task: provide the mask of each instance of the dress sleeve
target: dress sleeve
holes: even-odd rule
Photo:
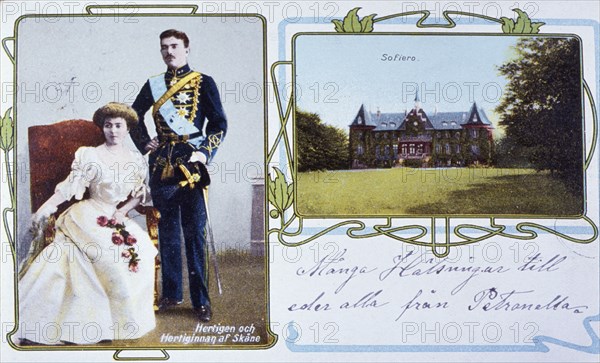
[[[76,151],[74,160],[71,166],[71,171],[68,177],[57,185],[54,192],[60,192],[67,201],[74,197],[78,200],[82,200],[85,190],[89,187],[90,183],[95,177],[95,173],[98,173],[97,165],[92,165],[87,159],[89,147],[81,147]]]
[[[141,197],[141,203],[146,205],[150,198],[150,191],[148,185],[148,165],[145,158],[138,152],[134,151],[137,155],[137,166],[138,164],[137,172],[135,176],[134,187],[131,193],[132,197],[136,198]]]

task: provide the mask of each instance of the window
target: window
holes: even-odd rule
[[[439,153],[437,154],[441,153],[441,145],[437,144],[436,143],[435,149],[436,153]]]
[[[406,155],[407,153],[407,146],[406,144],[402,144],[401,147],[401,151],[402,155]]]
[[[442,124],[442,126],[448,126],[448,123],[445,121],[443,121]]]
[[[460,132],[457,131],[455,134],[455,138],[458,139],[460,139]]]
[[[363,155],[364,152],[363,145],[359,144],[357,147],[357,155]]]
[[[385,128],[386,126],[387,128],[387,123],[384,122],[380,125]]]
[[[445,150],[446,154],[450,155],[451,153],[450,145],[449,144],[445,144]]]
[[[456,154],[460,154],[461,150],[461,148],[460,144],[456,144],[458,145],[455,145],[455,152]]]
[[[376,158],[379,159],[380,157],[380,146],[376,146],[375,150]]]
[[[415,153],[415,144],[409,144],[409,153],[410,155],[414,155]]]
[[[477,138],[478,134],[477,129],[471,129],[471,134],[472,138]]]
[[[447,138],[451,137],[450,136],[449,132],[447,131],[444,132],[444,137]]]
[[[417,147],[417,154],[422,154],[423,152],[423,145],[421,144],[420,143]]]
[[[398,154],[398,145],[393,145],[393,155],[395,158]]]
[[[389,159],[390,153],[390,149],[389,145],[385,145],[384,152],[384,156],[385,154],[386,159]]]
[[[396,123],[392,122],[391,124],[390,122],[390,127],[393,128],[397,127],[396,126]]]
[[[436,134],[436,136],[437,138],[441,138],[441,132],[438,131]]]

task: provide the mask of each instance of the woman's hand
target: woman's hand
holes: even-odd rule
[[[128,220],[127,213],[120,210],[116,210],[112,217],[113,218],[115,219],[118,224],[124,224],[125,220]]]
[[[47,201],[43,203],[41,207],[32,215],[32,224],[39,224],[43,219],[48,217],[57,211],[58,206],[66,201],[65,197],[57,190]]]
[[[159,144],[158,139],[159,138],[155,137],[149,141],[144,148],[146,152],[151,151],[149,152],[153,152],[158,148]]]
[[[32,224],[37,224],[41,223],[43,219],[50,217],[52,214],[56,212],[57,208],[57,206],[52,204],[46,203],[45,203],[32,215],[31,220],[32,218]]]

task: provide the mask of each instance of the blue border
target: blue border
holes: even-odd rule
[[[472,353],[479,352],[539,352],[546,353],[551,350],[545,343],[553,344],[591,354],[600,354],[600,339],[591,326],[591,322],[600,321],[600,315],[588,317],[583,320],[583,326],[592,340],[590,346],[584,346],[572,343],[546,336],[536,336],[532,338],[534,344],[514,345],[446,345],[442,344],[436,345],[332,345],[296,345],[295,343],[300,337],[292,321],[288,325],[288,336],[286,340],[286,345],[289,350],[293,352],[304,353],[313,352],[330,353],[350,352],[352,353],[365,352],[377,353],[384,352],[468,352]]]
[[[294,343],[300,338],[292,323],[288,325],[288,337],[286,341],[287,348],[293,352],[305,353],[312,352],[330,353],[349,352],[355,353],[360,352],[472,352],[549,352],[550,348],[545,343],[552,344],[578,351],[593,354],[600,354],[600,339],[591,326],[591,322],[600,321],[600,312],[598,315],[586,317],[582,323],[591,340],[590,346],[585,346],[542,335],[533,337],[533,344],[527,345],[298,345]],[[598,47],[600,36],[600,23],[590,19],[536,19],[536,21],[542,21],[549,25],[578,26],[590,26],[594,28],[594,35],[596,47],[596,65],[600,65],[600,51]],[[279,45],[278,54],[280,60],[286,60],[285,29],[290,24],[331,24],[333,35],[333,25],[330,18],[310,18],[301,18],[293,22],[285,20],[281,21],[278,26],[278,39]],[[480,19],[470,19],[466,22],[462,16],[457,19],[453,19],[457,25],[490,25],[490,22]],[[391,19],[386,21],[387,24],[409,24],[411,20],[418,21],[422,16],[416,16]],[[560,229],[571,234],[587,234],[588,227],[577,227],[573,226]],[[279,71],[279,79],[284,81],[278,83],[279,87],[285,87],[286,80],[285,71],[282,67]],[[280,147],[279,160],[280,165],[286,164],[286,156],[284,148]],[[331,232],[335,235],[344,235],[346,230],[338,229]],[[596,78],[596,95],[600,95],[600,83]],[[306,233],[318,230],[315,228],[305,228]],[[600,102],[598,104],[596,113],[600,114]],[[287,107],[287,103],[282,99],[283,108]],[[444,228],[436,229],[436,232],[444,232]],[[284,88],[279,88],[282,95]],[[547,232],[539,231],[540,235]],[[499,32],[501,26],[497,24]]]

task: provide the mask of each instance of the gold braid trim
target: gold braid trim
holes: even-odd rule
[[[208,135],[207,140],[208,138],[208,145],[203,145],[199,147],[202,148],[208,151],[211,156],[213,151],[213,150],[218,148],[220,146],[223,135],[223,131],[220,131],[219,133]]]
[[[188,122],[193,123],[194,123],[195,118],[198,110],[198,100],[200,92],[200,88],[202,81],[202,74],[199,74],[199,77],[192,79],[191,84],[193,91],[192,110],[189,117]]]

